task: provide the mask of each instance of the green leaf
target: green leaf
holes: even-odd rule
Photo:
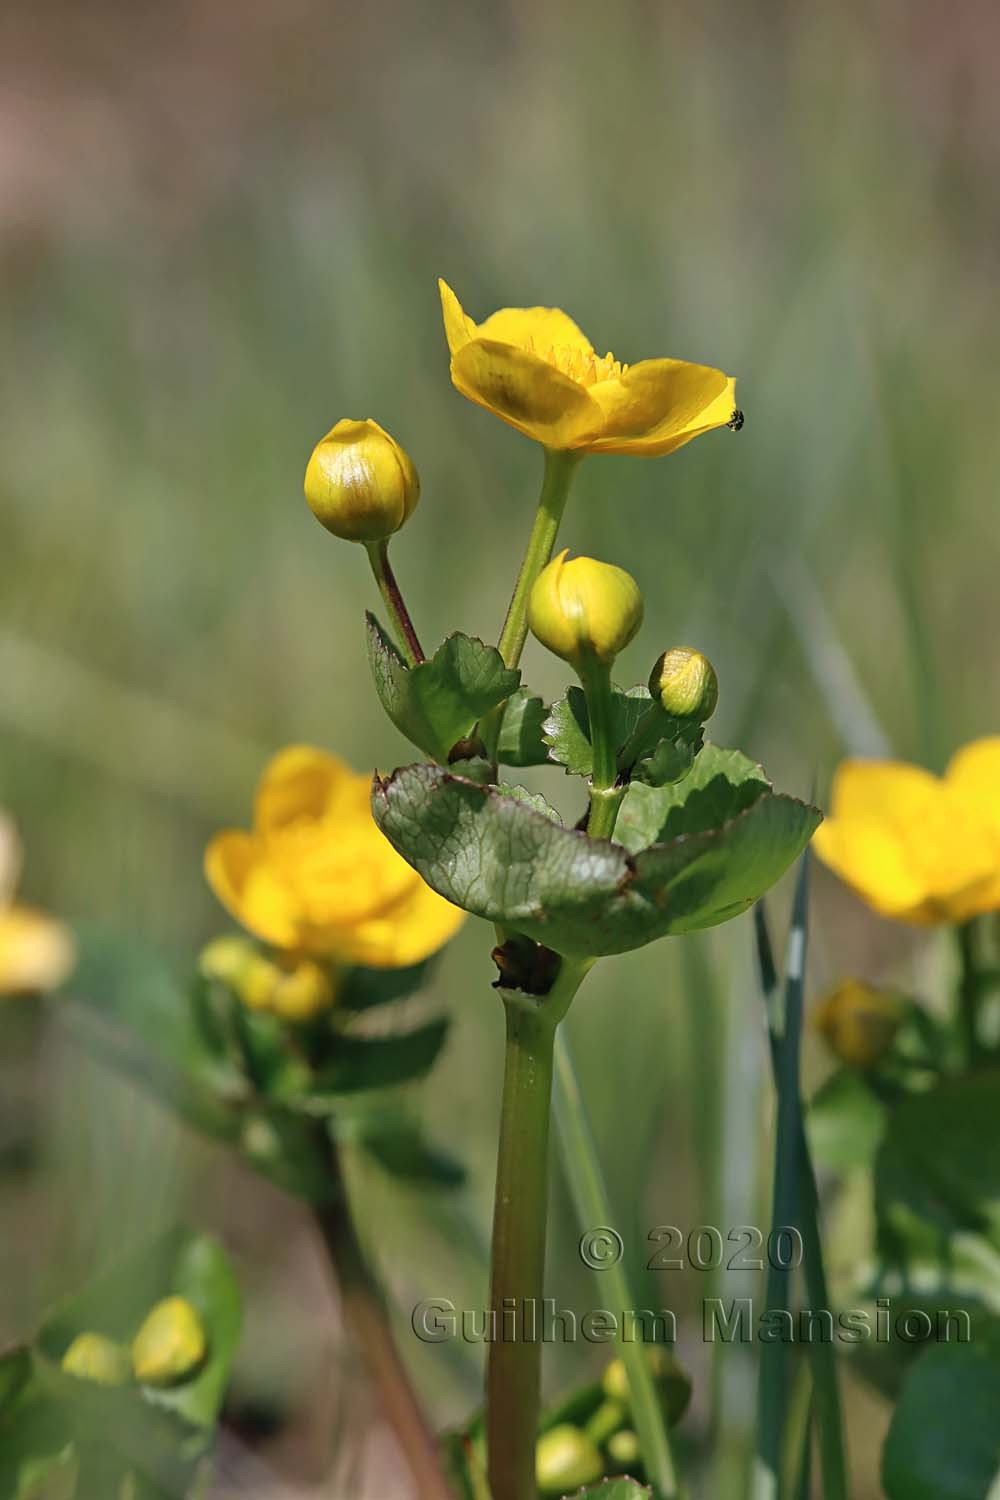
[[[882,1480],[888,1500],[985,1500],[1000,1472],[1000,1322],[978,1328],[972,1342],[932,1345],[923,1352],[907,1376],[883,1451]]]
[[[223,1100],[240,1098],[246,1086],[237,1070],[219,1057],[202,1030],[188,990],[158,950],[134,938],[86,929],[77,932],[78,965],[62,996],[58,1014],[73,1036],[111,1065],[132,1076],[201,1129],[230,1140],[238,1132],[238,1119]]]
[[[13,1404],[22,1393],[30,1378],[31,1370],[30,1354],[25,1346],[18,1346],[4,1352],[0,1357],[0,1414]]]
[[[683,835],[630,854],[623,846],[565,828],[496,788],[478,786],[430,765],[415,765],[377,782],[372,796],[375,820],[397,850],[415,867],[431,887],[466,910],[512,928],[566,955],[593,956],[628,951],[662,936],[713,926],[748,909],[800,855],[821,817],[817,810],[790,798],[761,791],[752,805],[719,826]]]
[[[504,707],[497,743],[497,759],[503,764],[518,767],[536,766],[550,763],[549,748],[543,737],[543,727],[549,711],[542,699],[532,694],[530,688],[522,687],[511,695]]]
[[[647,688],[639,685],[626,690],[612,686],[612,722],[619,767],[634,779],[656,785],[679,779],[689,770],[703,740],[703,726],[674,718],[655,704]],[[589,719],[585,696],[580,686],[569,687],[566,698],[555,703],[543,725],[543,735],[549,747],[549,758],[564,766],[568,774],[590,776],[593,769]]]
[[[360,1011],[407,998],[416,993],[425,985],[433,970],[436,956],[405,968],[377,969],[358,966],[348,970],[344,976],[337,998],[337,1007],[341,1010]]]
[[[653,1491],[629,1477],[602,1481],[597,1484],[575,1492],[564,1500],[654,1500]]]
[[[410,1130],[374,1135],[364,1140],[364,1147],[385,1171],[396,1177],[423,1185],[443,1187],[458,1187],[465,1181],[466,1173],[463,1165],[448,1153],[425,1140],[415,1122]]]
[[[389,718],[412,743],[439,762],[446,762],[453,745],[469,735],[482,716],[516,692],[520,681],[520,672],[506,668],[498,651],[480,641],[458,633],[449,636],[430,660],[409,669],[375,617],[367,614],[369,660],[378,695]]]
[[[734,819],[772,789],[761,767],[737,751],[724,750],[708,743],[697,757],[690,772],[676,784],[656,786],[632,783],[629,787],[619,813],[615,831],[615,838],[632,852],[685,835],[717,828]]]
[[[812,1096],[807,1113],[807,1134],[812,1154],[820,1164],[839,1172],[871,1166],[884,1133],[888,1111],[886,1105],[872,1090],[861,1073],[852,1068],[842,1068],[832,1074]]]
[[[876,1164],[876,1204],[881,1228],[891,1241],[895,1221],[912,1215],[946,1235],[965,1229],[981,1233],[996,1246],[1000,1246],[1000,1135],[995,1128],[1000,1074],[989,1070],[964,1076],[948,1077],[932,1089],[907,1096],[892,1110]]]
[[[288,1101],[308,1113],[325,1114],[336,1102],[337,1096],[363,1090],[384,1088],[410,1082],[428,1072],[438,1057],[447,1035],[448,1020],[439,1018],[406,1032],[377,1036],[343,1035],[336,1038],[329,1058],[313,1076],[307,1092],[298,1093]]]

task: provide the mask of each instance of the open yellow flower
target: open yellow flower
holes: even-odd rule
[[[39,992],[54,988],[67,977],[72,967],[74,955],[71,937],[64,926],[41,911],[13,902],[22,862],[22,849],[13,823],[0,812],[0,996]]]
[[[450,939],[464,918],[463,912],[432,891],[378,831],[370,811],[370,778],[356,774],[335,756],[309,746],[292,746],[279,753],[266,768],[256,794],[253,832],[230,830],[218,834],[206,849],[205,873],[218,899],[253,934],[279,948],[374,967],[406,966],[424,959]]]
[[[961,922],[981,913],[1000,909],[1000,735],[974,741],[956,753],[942,778],[906,762],[849,760],[840,765],[834,779],[831,811],[813,837],[817,854],[870,905],[881,914],[919,925]]]
[[[454,385],[467,398],[489,409],[513,427],[551,449],[658,456],[668,454],[700,434],[728,424],[734,415],[735,381],[717,369],[670,358],[649,359],[628,367],[609,354],[599,356],[573,320],[558,308],[502,308],[477,326],[465,313],[451,288],[439,281],[444,324],[451,355],[451,374]]]

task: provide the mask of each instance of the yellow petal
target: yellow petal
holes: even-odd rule
[[[493,412],[521,432],[553,449],[570,449],[588,445],[588,440],[600,434],[603,414],[585,389],[543,359],[507,344],[477,337],[453,354],[451,368],[453,383],[463,395]]]
[[[450,351],[453,355],[475,336],[476,325],[465,313],[456,295],[443,279],[439,278],[438,283],[445,331]]]
[[[979,892],[969,915],[1000,909],[1000,736],[990,736],[975,740],[958,751],[950,762],[945,774],[946,784],[963,803],[969,814],[979,822],[992,843],[994,858],[994,877],[983,890]]]
[[[713,368],[678,360],[664,358],[643,361],[629,367],[617,378],[602,382],[591,388],[591,395],[600,405],[606,417],[601,441],[623,436],[674,436],[694,426],[706,409],[727,392],[731,382],[722,372]],[[731,406],[725,419],[731,415]]]
[[[361,797],[367,796],[368,778],[356,775],[346,764],[328,752],[309,746],[297,745],[288,747],[277,754],[266,767],[259,783],[255,800],[255,829],[265,839],[299,824],[324,818],[350,817]]]
[[[217,898],[236,919],[257,936],[279,947],[290,948],[299,945],[300,923],[298,907],[284,883],[276,875],[266,856],[261,840],[243,831],[227,830],[215,836],[207,847],[204,864],[206,878]]]
[[[871,907],[882,915],[919,923],[926,920],[927,892],[923,879],[911,867],[900,841],[886,830],[845,824],[840,820],[828,816],[813,835],[813,846],[820,859],[857,892]]]
[[[492,313],[476,330],[477,337],[511,345],[547,359],[550,351],[568,350],[588,358],[594,354],[593,346],[571,317],[558,308],[536,306],[528,308],[505,308]]]
[[[465,913],[430,889],[421,878],[417,876],[411,892],[386,915],[356,926],[345,939],[344,960],[372,967],[402,967],[422,961],[446,944],[464,922]]]
[[[22,906],[12,906],[0,912],[0,995],[42,992],[54,988],[67,978],[73,966],[74,952],[71,936],[63,925],[41,912]]]
[[[624,385],[635,370],[641,370],[644,365],[680,365],[688,370],[702,372],[697,376],[684,376],[677,379],[678,406],[645,431],[615,436],[613,432],[594,445],[594,452],[627,453],[650,457],[665,456],[701,434],[726,425],[731,418],[735,405],[735,380],[710,367],[690,365],[675,361],[649,361],[628,369],[620,379]],[[652,406],[655,378],[648,378],[648,387],[641,392],[646,403]],[[598,394],[602,387],[594,387],[591,393],[597,399],[609,402],[609,422],[616,412],[611,400]],[[703,405],[697,406],[699,390],[708,398]]]

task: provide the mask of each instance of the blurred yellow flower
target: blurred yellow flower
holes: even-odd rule
[[[880,914],[921,925],[962,922],[978,914],[1000,909],[1000,735],[976,740],[957,752],[941,778],[917,766],[899,762],[854,760],[844,761],[835,774],[830,812],[813,837],[817,855]]]
[[[55,987],[67,977],[72,967],[74,958],[72,940],[66,928],[54,919],[34,908],[14,903],[14,895],[19,878],[22,860],[22,849],[13,823],[0,811],[0,996],[43,991]]]
[[[230,830],[219,833],[207,847],[205,865],[207,878],[219,900],[249,931],[278,948],[374,967],[406,966],[426,958],[453,936],[465,914],[431,890],[378,831],[370,811],[370,780],[323,750],[295,745],[279,753],[266,768],[256,794],[253,832]]]
[[[439,280],[445,330],[451,354],[451,374],[454,385],[464,396],[494,412],[511,426],[552,449],[658,456],[668,454],[702,433],[728,424],[734,415],[735,381],[717,369],[670,358],[649,359],[628,367],[609,354],[599,356],[573,320],[558,308],[502,308],[478,325],[466,315],[452,289]]]

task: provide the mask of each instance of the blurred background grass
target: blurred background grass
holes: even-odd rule
[[[10,0],[0,24],[2,333],[0,483],[0,800],[16,815],[29,848],[25,894],[74,920],[99,919],[187,954],[224,924],[200,876],[201,848],[216,826],[246,820],[255,776],[269,752],[294,739],[328,745],[358,766],[394,764],[407,753],[369,692],[360,620],[373,592],[360,551],[329,541],[301,502],[300,476],[311,445],[339,415],[374,416],[407,445],[422,471],[424,502],[393,555],[424,641],[457,627],[495,639],[535,500],[539,451],[451,390],[434,284],[444,274],[477,318],[501,304],[558,303],[625,360],[670,352],[737,373],[745,430],[711,435],[667,461],[593,459],[580,473],[563,540],[634,570],[647,596],[647,627],[621,664],[622,680],[641,680],[664,645],[696,643],[716,661],[724,693],[712,733],[760,758],[783,788],[805,794],[845,751],[893,751],[938,767],[961,740],[997,728],[999,365],[996,354],[998,11],[980,0],[948,18],[928,0],[857,7],[615,4],[372,0],[355,10],[311,0],[63,5]],[[236,1253],[251,1309],[233,1411],[265,1468],[240,1468],[239,1493],[315,1487],[346,1497],[404,1492],[352,1355],[329,1330],[322,1269],[298,1213],[70,1048],[58,1029],[21,1007],[3,1012],[0,1335],[24,1333],[41,1305],[125,1240],[180,1211],[219,1231]],[[590,981],[571,1019],[574,1040],[625,1234],[641,1266],[649,1226],[757,1219],[767,1092],[748,922],[604,966]],[[429,1205],[383,1181],[360,1181],[369,1233],[403,1313],[424,1295],[481,1307],[502,1036],[485,931],[470,924],[439,970],[438,987],[456,1019],[450,1049],[422,1101],[433,1128],[461,1146],[473,1175],[466,1193]],[[815,884],[813,991],[852,970],[930,989],[937,948],[879,925],[820,872]],[[406,1347],[439,1419],[462,1417],[478,1398],[478,1349]],[[592,1305],[565,1193],[556,1186],[550,1290],[569,1305]],[[882,1409],[858,1388],[850,1410],[859,1495],[875,1495]],[[681,1351],[706,1384],[693,1271],[654,1292],[688,1312]],[[737,1352],[726,1415],[734,1432],[749,1416],[753,1388]],[[560,672],[533,650],[526,671],[539,691],[555,691]],[[550,1360],[554,1390],[585,1357],[578,1347]],[[713,1131],[726,1145],[718,1198],[710,1189]]]

